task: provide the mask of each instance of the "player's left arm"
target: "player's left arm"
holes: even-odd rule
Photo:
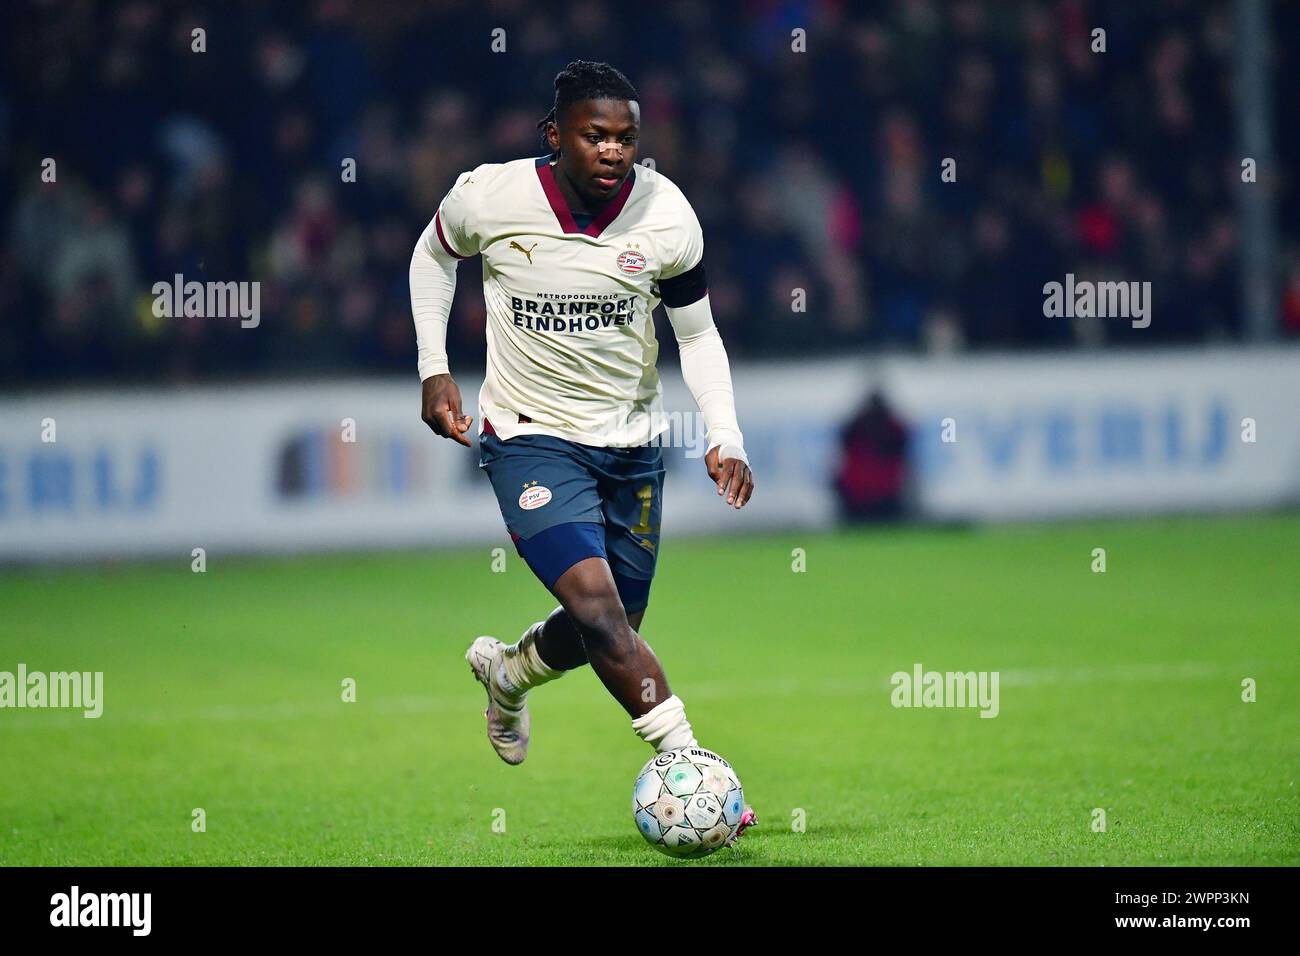
[[[719,495],[725,494],[727,502],[739,510],[752,496],[755,483],[743,445],[743,437],[737,421],[732,381],[726,351],[711,312],[702,259],[697,265],[677,276],[659,281],[659,293],[678,342],[683,378],[700,408],[707,428],[708,445],[704,459],[708,474],[716,483]]]

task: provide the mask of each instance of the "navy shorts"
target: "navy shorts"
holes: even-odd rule
[[[664,470],[661,447],[655,443],[629,448],[593,447],[546,435],[519,435],[508,440],[499,439],[487,421],[480,439],[480,466],[490,479],[506,525],[518,552],[549,591],[564,572],[582,559],[599,556],[607,560],[626,612],[633,613],[646,608],[660,540]]]

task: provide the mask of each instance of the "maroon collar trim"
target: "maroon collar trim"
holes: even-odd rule
[[[564,233],[579,233],[594,238],[599,237],[602,232],[619,214],[629,198],[635,179],[635,169],[630,169],[618,193],[601,211],[585,229],[579,229],[560,190],[548,158],[542,158],[536,165],[537,175],[550,206]]]

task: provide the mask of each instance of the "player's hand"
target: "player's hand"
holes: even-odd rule
[[[755,484],[752,472],[748,465],[739,459],[729,458],[720,463],[718,459],[720,447],[714,447],[706,453],[705,462],[709,477],[715,481],[719,495],[726,495],[727,503],[739,509],[745,505],[753,494]]]
[[[437,435],[454,440],[467,447],[472,445],[466,436],[473,419],[462,414],[461,396],[457,385],[449,374],[437,374],[422,382],[422,419]]]

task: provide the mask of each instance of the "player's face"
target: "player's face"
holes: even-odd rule
[[[596,207],[617,194],[636,159],[639,133],[639,103],[627,100],[600,99],[580,101],[569,106],[557,125],[553,124],[547,132],[551,148],[561,150],[557,166],[584,202]]]

